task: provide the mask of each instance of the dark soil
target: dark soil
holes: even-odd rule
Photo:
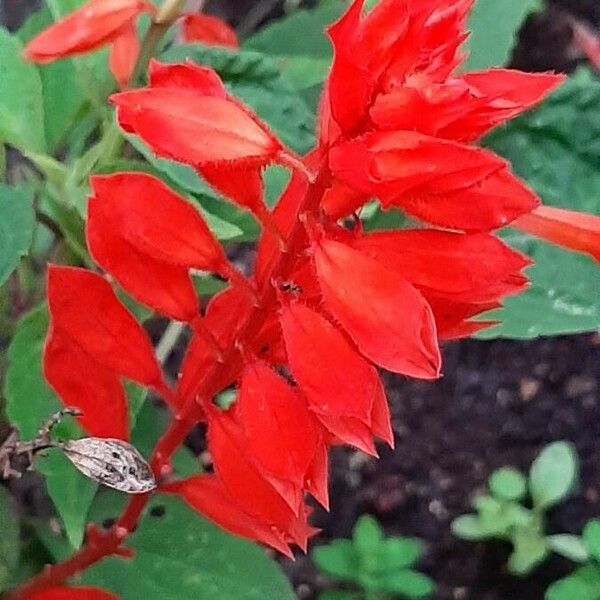
[[[331,512],[316,509],[313,523],[323,529],[315,544],[350,535],[357,517],[367,512],[377,517],[389,535],[400,534],[422,537],[427,549],[419,567],[439,583],[435,600],[541,600],[549,583],[573,570],[572,563],[553,557],[525,579],[508,575],[505,565],[510,548],[500,543],[474,544],[458,540],[449,533],[452,519],[470,510],[471,499],[484,489],[489,474],[500,465],[511,465],[526,471],[535,456],[547,442],[562,439],[573,441],[581,459],[580,487],[570,499],[549,513],[548,532],[580,532],[587,519],[600,515],[600,335],[581,335],[525,342],[503,341],[488,342],[466,341],[446,345],[444,377],[436,383],[409,381],[396,377],[386,377],[396,439],[396,450],[382,448],[380,461],[346,449],[335,449],[331,457]],[[582,57],[572,45],[568,13],[591,23],[600,24],[600,3],[596,0],[553,0],[543,14],[531,17],[524,27],[520,43],[513,56],[513,65],[526,70],[573,70]],[[311,599],[332,584],[317,574],[309,558],[300,555],[296,561],[281,560],[300,599]],[[246,27],[266,17],[255,8],[263,2],[273,8],[268,16],[276,16],[283,3],[247,0],[208,0],[208,9]],[[26,13],[41,3],[37,0],[0,0],[0,21],[15,29]]]

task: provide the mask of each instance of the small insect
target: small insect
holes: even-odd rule
[[[289,281],[284,282],[280,283],[279,288],[282,292],[290,293],[298,295],[302,293],[302,287],[293,282]]]
[[[23,467],[31,471],[35,454],[50,447],[62,450],[75,467],[86,476],[104,485],[129,494],[140,494],[149,492],[156,488],[156,482],[149,464],[131,444],[118,439],[91,437],[65,442],[51,438],[51,431],[65,415],[79,416],[81,412],[77,409],[65,408],[51,417],[40,429],[33,440],[26,442],[20,441],[18,432],[14,427],[0,447],[0,476],[4,478],[12,477],[21,477]]]
[[[64,443],[61,447],[67,457],[78,470],[88,477],[104,485],[129,494],[140,494],[149,492],[156,488],[156,482],[150,466],[132,444],[117,439],[89,437]]]

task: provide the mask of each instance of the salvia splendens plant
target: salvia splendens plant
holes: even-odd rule
[[[171,408],[174,418],[149,459],[161,493],[175,494],[227,531],[264,543],[290,556],[292,543],[304,549],[315,530],[310,524],[306,492],[327,508],[327,449],[344,442],[375,456],[375,437],[393,446],[389,410],[377,367],[411,377],[435,380],[442,372],[439,342],[469,335],[495,323],[475,318],[528,286],[523,270],[531,261],[502,242],[494,232],[508,224],[599,258],[599,218],[545,207],[502,158],[474,144],[483,134],[539,102],[564,79],[560,74],[530,74],[504,68],[460,74],[466,18],[474,0],[384,0],[363,16],[363,0],[355,0],[345,14],[328,29],[335,55],[321,100],[316,147],[302,158],[296,155],[246,106],[228,92],[214,70],[190,63],[168,64],[151,61],[147,87],[129,90],[138,44],[134,22],[144,12],[159,24],[170,24],[177,3],[167,2],[158,9],[140,0],[92,0],[30,41],[24,55],[41,63],[109,45],[112,71],[124,90],[110,97],[122,130],[140,137],[156,155],[192,166],[215,190],[253,213],[263,226],[253,274],[247,278],[233,266],[195,207],[152,175],[128,172],[92,177],[86,231],[88,250],[106,275],[80,268],[51,266],[47,278],[51,322],[43,359],[45,376],[64,404],[81,409],[80,424],[90,436],[129,439],[124,378],[157,392]],[[134,495],[113,527],[105,532],[89,526],[84,548],[8,594],[6,598],[106,600],[115,597],[105,591],[63,587],[66,580],[108,555],[131,556],[124,542],[135,527],[150,495]],[[119,299],[114,284],[156,312],[187,324],[193,333],[175,386],[168,385],[145,331]],[[215,473],[172,479],[171,457],[195,424],[205,422]],[[375,197],[384,208],[398,207],[414,220],[411,229],[365,233],[356,214]],[[273,163],[292,169],[291,180],[271,213],[264,204],[262,170]],[[189,273],[197,270],[217,273],[230,284],[202,311]],[[230,386],[237,386],[237,400],[229,410],[221,410],[212,400]]]

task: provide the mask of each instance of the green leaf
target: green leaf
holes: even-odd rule
[[[409,599],[418,598],[425,598],[431,595],[435,590],[435,584],[430,578],[419,572],[410,569],[406,569],[383,575],[378,581],[378,590],[384,591],[400,595],[400,597]]]
[[[376,571],[389,571],[406,568],[411,566],[416,562],[423,552],[423,546],[421,541],[417,538],[399,537],[394,537],[383,540],[378,546]]]
[[[465,49],[470,53],[463,70],[479,70],[494,66],[501,66],[507,64],[516,43],[516,37],[526,17],[532,12],[540,8],[540,0],[478,0],[470,11],[467,29],[471,32],[465,44]]]
[[[31,244],[35,221],[32,192],[23,188],[10,187],[0,184],[0,285],[4,284],[21,259],[27,252]]]
[[[0,27],[0,91],[0,142],[6,142],[20,149],[25,149],[42,152],[45,148],[44,124],[42,94],[42,87],[38,71],[34,65],[24,62],[21,57],[22,47],[17,37],[11,34],[6,30]]]
[[[545,600],[600,600],[600,569],[594,565],[589,565],[576,570],[573,574],[554,583],[547,589]]]
[[[589,521],[584,528],[583,533],[583,539],[587,549],[591,555],[595,560],[600,562],[600,520],[595,519]]]
[[[255,545],[230,535],[211,524],[187,507],[177,498],[161,496],[151,500],[136,531],[126,543],[135,550],[135,558],[131,560],[109,558],[92,567],[83,574],[81,583],[100,586],[115,593],[123,600],[243,600],[262,600],[266,598],[281,600],[294,600],[294,595],[287,580],[274,561],[269,560],[262,549]],[[95,517],[101,519],[106,518],[96,512]],[[113,517],[117,514],[111,511],[106,517]]]
[[[67,538],[71,546],[75,549],[80,547],[83,540],[88,510],[92,502],[98,487],[97,483],[79,474],[60,450],[53,450],[45,457],[37,459],[37,468],[45,475],[48,492],[63,521]]]
[[[575,562],[584,562],[588,560],[589,554],[585,544],[579,536],[567,534],[558,534],[556,535],[548,536],[546,539],[551,550]]]
[[[545,447],[532,464],[529,477],[529,486],[534,505],[540,508],[547,508],[556,504],[568,496],[574,486],[578,470],[578,458],[574,448],[569,442],[555,442]]]
[[[276,57],[284,72],[297,89],[303,89],[322,83],[328,71],[332,57],[331,45],[324,31],[326,27],[337,19],[349,3],[338,0],[329,0],[320,3],[316,9],[296,11],[289,17],[276,21],[261,29],[243,43],[243,47],[255,50],[271,56]]]
[[[319,546],[313,549],[311,553],[311,558],[320,570],[329,575],[342,580],[351,581],[355,581],[357,577],[358,565],[358,557],[353,543],[349,540],[340,539],[335,541],[328,545]]]
[[[377,522],[375,518],[369,515],[363,515],[358,520],[353,530],[353,545],[358,553],[367,555],[376,553],[380,544],[383,539],[383,531]]]
[[[523,529],[515,532],[512,540],[514,548],[508,562],[508,567],[510,572],[517,575],[524,575],[530,572],[544,560],[548,555],[549,550],[547,542],[545,538],[528,529]]]
[[[483,529],[477,515],[471,514],[467,514],[458,517],[452,521],[451,528],[453,534],[462,539],[472,541],[477,541],[485,539],[488,537],[488,533]]]
[[[495,471],[490,478],[489,485],[491,492],[496,496],[505,500],[519,500],[523,498],[526,492],[526,487],[527,483],[524,475],[514,468],[506,467]]]
[[[19,562],[20,548],[20,526],[18,517],[13,508],[10,495],[6,489],[0,486],[0,592],[10,585],[11,577]]]
[[[526,181],[541,197],[545,204],[600,215],[600,81],[585,71],[580,71],[572,77],[539,108],[498,129],[486,139],[486,145],[510,161],[516,173]],[[508,243],[532,257],[537,264],[526,270],[532,284],[525,293],[506,299],[505,308],[485,315],[502,320],[500,325],[482,333],[478,337],[487,338],[501,337],[524,338],[596,330],[600,325],[600,296],[597,283],[600,276],[598,266],[590,257],[554,246],[523,233],[510,230],[503,236]]]
[[[243,50],[235,52],[224,48],[210,47],[193,44],[172,47],[159,58],[165,62],[179,62],[187,60],[213,67],[220,75],[232,93],[251,107],[263,120],[267,122],[285,144],[301,154],[307,152],[314,143],[314,115],[302,97],[282,75],[277,63],[268,57],[252,51]]]

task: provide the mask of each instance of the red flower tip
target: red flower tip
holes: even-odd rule
[[[117,596],[100,588],[94,587],[53,587],[37,593],[30,597],[31,600],[120,600]]]
[[[24,56],[30,61],[43,63],[48,62],[61,58],[91,51],[113,42],[119,38],[126,27],[131,26],[136,16],[142,12],[153,12],[154,8],[151,3],[140,0],[91,0],[75,11],[46,29],[27,44],[24,49]]]
[[[117,94],[110,97],[110,101],[117,106],[117,119],[126,131],[137,133],[158,155],[188,164],[200,170],[207,165],[226,165],[230,167],[248,168],[262,166],[275,161],[283,149],[282,145],[263,123],[246,107],[233,98],[224,95],[216,77],[209,70],[186,64],[161,67],[155,64],[152,69],[153,81],[149,87]]]
[[[182,23],[182,37],[185,42],[199,42],[203,44],[210,45],[222,46],[234,49],[239,47],[238,39],[234,29],[229,26],[224,20],[210,15],[193,13],[185,16]]]

